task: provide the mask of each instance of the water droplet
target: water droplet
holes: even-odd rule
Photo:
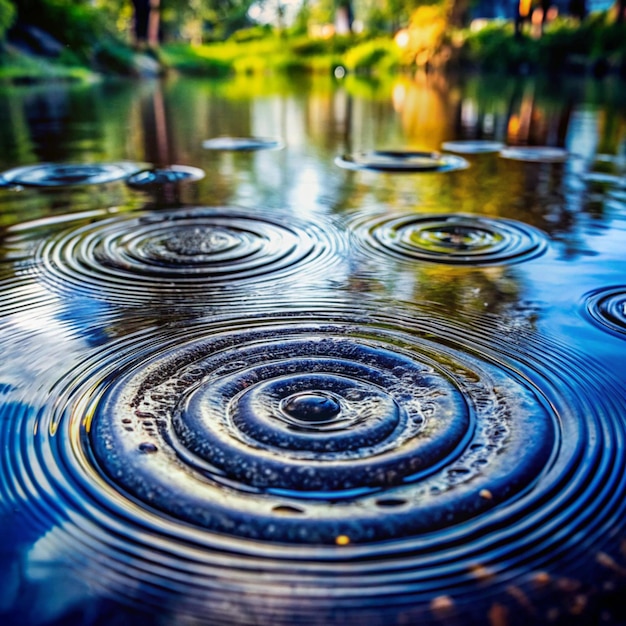
[[[341,407],[338,401],[330,395],[319,392],[309,392],[307,393],[300,393],[285,399],[281,404],[281,409],[291,417],[300,421],[311,423],[327,422],[332,420],[341,412]]]
[[[459,214],[425,216],[409,215],[390,218],[386,216],[357,226],[357,231],[361,233],[367,250],[409,261],[427,261],[453,264],[482,265],[520,262],[541,255],[547,248],[547,237],[540,231],[528,225],[512,220],[490,218]]]

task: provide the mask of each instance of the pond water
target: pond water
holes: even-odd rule
[[[0,91],[0,559],[0,621],[25,625],[220,624],[625,624],[626,564],[626,89],[620,83],[418,76],[367,82],[348,75],[344,80],[243,78],[220,82],[188,79],[22,87]]]

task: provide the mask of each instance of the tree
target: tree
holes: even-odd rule
[[[571,14],[577,18],[582,21],[586,17],[587,11],[586,0],[570,0],[569,5],[569,10]]]
[[[0,42],[4,39],[6,31],[11,27],[15,18],[16,13],[15,8],[12,3],[8,0],[0,0]]]
[[[466,26],[469,20],[471,4],[472,6],[474,0],[447,0],[449,20],[450,25],[456,27],[462,27]]]
[[[134,38],[137,43],[142,42],[146,42],[148,39],[148,27],[151,8],[150,5],[150,0],[132,0],[134,10],[133,29]]]

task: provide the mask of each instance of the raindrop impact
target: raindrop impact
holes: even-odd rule
[[[433,215],[417,215],[413,214],[389,218],[385,217],[359,224],[356,231],[361,235],[361,242],[367,251],[410,261],[424,261],[464,265],[510,264],[527,260],[542,254],[547,248],[547,236],[537,229],[526,224],[512,220],[455,214]]]
[[[202,145],[204,149],[220,151],[239,151],[244,152],[266,150],[275,150],[284,148],[284,144],[281,140],[277,139],[258,137],[238,137],[222,136],[203,141]]]
[[[477,496],[481,489],[490,489],[495,501],[526,488],[542,473],[560,436],[556,418],[535,389],[505,369],[459,351],[414,340],[411,350],[397,349],[388,333],[378,333],[376,339],[352,334],[349,327],[330,323],[324,327],[278,326],[219,334],[163,351],[119,376],[99,402],[90,428],[89,441],[99,465],[122,490],[184,522],[222,533],[271,541],[332,545],[340,534],[356,543],[414,536],[440,529],[445,510],[450,528],[493,507],[494,502]],[[301,507],[305,502],[309,516],[273,518],[276,507]],[[132,451],[152,443],[157,463],[146,465]],[[225,501],[219,494],[228,486],[230,497]],[[328,499],[342,503],[341,507],[329,506]],[[410,501],[414,507],[399,506]]]
[[[595,324],[606,330],[623,337],[626,336],[626,286],[619,286],[609,287],[597,290],[587,295],[584,300],[586,313]]]
[[[467,168],[470,164],[464,159],[457,156],[432,152],[427,152],[404,150],[375,150],[368,152],[342,155],[335,159],[335,164],[345,169],[360,170],[370,170],[386,172],[405,172],[409,173],[430,172],[447,172]]]
[[[42,408],[18,402],[11,385],[2,387],[0,398],[10,419],[0,421],[0,440],[12,451],[3,470],[2,493],[47,527],[40,544],[61,562],[108,564],[99,582],[108,597],[162,611],[164,605],[201,623],[232,623],[232,608],[244,606],[254,620],[285,626],[311,622],[323,609],[325,623],[367,624],[372,612],[394,624],[410,605],[412,623],[432,624],[433,611],[452,610],[461,595],[470,596],[477,624],[513,579],[538,608],[548,610],[561,597],[555,586],[544,603],[535,582],[573,585],[572,571],[589,586],[611,581],[623,533],[610,538],[605,530],[624,519],[624,392],[600,363],[534,331],[508,330],[482,314],[469,324],[447,318],[435,307],[396,307],[389,313],[375,303],[360,302],[358,308],[337,305],[319,316],[308,310],[193,320],[155,332],[128,333],[79,362],[46,392]],[[595,569],[588,555],[599,550]],[[36,411],[38,430],[31,428]]]
[[[2,178],[10,184],[34,187],[62,187],[66,186],[104,184],[127,178],[131,174],[135,173],[142,167],[140,163],[122,162],[115,163],[77,164],[64,164],[44,163],[12,169],[2,173]]]
[[[56,239],[44,243],[38,252],[42,279],[57,291],[89,293],[96,297],[130,301],[153,296],[157,292],[187,303],[190,293],[219,293],[226,285],[229,289],[258,282],[287,280],[306,267],[311,278],[320,275],[339,258],[332,254],[343,249],[343,241],[330,224],[309,226],[289,214],[288,219],[276,216],[263,216],[240,209],[196,207],[145,215],[123,215],[71,230]]]

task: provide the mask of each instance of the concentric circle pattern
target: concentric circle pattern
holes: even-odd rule
[[[20,484],[28,484],[30,516],[63,519],[47,550],[75,555],[77,564],[107,562],[107,576],[99,582],[113,594],[170,609],[202,624],[315,624],[321,610],[327,623],[367,623],[370,611],[396,622],[408,605],[415,623],[440,624],[438,608],[469,601],[474,615],[464,623],[484,623],[488,607],[513,584],[534,603],[542,600],[535,581],[570,580],[573,575],[596,582],[612,573],[602,569],[616,549],[608,530],[623,531],[626,460],[623,455],[625,394],[603,392],[614,384],[609,373],[550,340],[493,326],[485,317],[470,326],[436,317],[430,309],[396,310],[388,317],[371,309],[368,318],[338,308],[313,322],[308,314],[190,322],[162,333],[131,333],[80,364],[51,391],[52,400],[39,415],[37,432],[22,433],[18,414],[0,430],[3,443],[15,436],[33,438],[33,454],[4,468],[2,488],[19,501]],[[45,503],[48,489],[60,495],[53,509]]]
[[[264,150],[274,150],[283,148],[284,144],[281,140],[273,138],[257,137],[242,137],[220,136],[203,141],[202,145],[206,150],[229,151],[237,151],[246,152]]]
[[[483,265],[521,262],[542,254],[547,249],[547,238],[541,231],[520,222],[505,219],[453,214],[433,215],[410,214],[396,217],[379,218],[360,224],[356,229],[361,233],[363,245],[371,252],[410,261],[425,261],[443,263],[471,265]]]
[[[507,147],[500,151],[500,156],[504,158],[512,160],[545,163],[558,163],[566,161],[570,156],[567,150],[561,148],[545,146],[513,146]]]
[[[442,143],[442,149],[463,154],[477,154],[498,152],[505,147],[503,143],[495,141],[483,140],[459,140],[457,141],[449,141]]]
[[[464,159],[458,156],[433,152],[425,152],[405,150],[374,150],[368,152],[348,154],[337,157],[334,163],[343,168],[357,170],[371,170],[387,172],[444,172],[462,169],[469,167],[469,163]]]
[[[310,278],[316,276],[337,258],[330,255],[329,250],[341,250],[343,244],[330,225],[304,225],[291,215],[267,217],[237,209],[189,208],[164,213],[114,217],[67,232],[65,236],[44,244],[38,253],[43,268],[42,278],[57,289],[76,292],[88,292],[97,297],[120,299],[153,297],[155,292],[182,300],[188,299],[190,293],[209,292],[255,282],[289,280],[299,270],[308,269]]]
[[[258,331],[225,333],[169,350],[119,378],[98,404],[90,428],[90,442],[99,465],[122,490],[180,520],[215,531],[253,539],[312,544],[334,544],[338,536],[349,536],[354,542],[367,542],[437,531],[445,518],[447,527],[472,517],[533,484],[547,468],[560,437],[557,420],[536,389],[477,359],[419,341],[407,351],[388,343],[355,336],[342,325],[304,327],[271,327]],[[322,401],[327,405],[312,418],[310,405]],[[397,507],[378,506],[381,496],[399,503]],[[480,489],[490,489],[491,499],[480,498]],[[288,506],[294,514],[275,515]]]
[[[15,185],[19,185],[35,187],[56,187],[110,183],[127,177],[141,168],[141,164],[128,162],[119,162],[115,163],[67,164],[42,163],[35,165],[16,168],[2,173],[3,179]]]
[[[601,327],[615,334],[626,336],[626,286],[622,286],[610,287],[597,290],[586,296],[585,301],[585,310],[592,320]]]
[[[198,168],[179,165],[173,165],[168,167],[145,169],[135,173],[128,177],[126,181],[130,187],[141,189],[152,188],[201,180],[205,175],[204,171]]]

